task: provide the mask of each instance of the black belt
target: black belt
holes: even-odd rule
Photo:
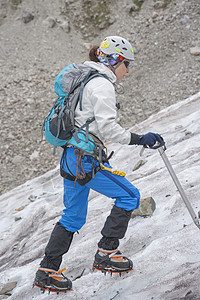
[[[100,169],[100,165],[93,169],[95,170],[89,172],[85,174],[86,176],[82,179],[77,179],[76,181],[82,186],[83,186],[89,182],[99,170]],[[77,177],[66,172],[60,167],[60,175],[64,178],[71,181],[75,181],[76,178]]]

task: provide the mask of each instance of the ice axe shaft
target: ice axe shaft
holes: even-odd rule
[[[159,147],[158,150],[169,172],[183,200],[194,222],[196,226],[200,229],[200,224],[198,218],[195,213],[184,191],[173,169],[170,162],[169,162],[168,158],[165,153],[165,148],[161,147]]]

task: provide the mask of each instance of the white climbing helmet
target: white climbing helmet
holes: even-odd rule
[[[130,60],[134,60],[134,54],[132,46],[127,40],[119,36],[108,36],[110,37],[106,37],[101,43],[99,48],[103,53],[107,55],[116,54],[120,55],[126,59]]]

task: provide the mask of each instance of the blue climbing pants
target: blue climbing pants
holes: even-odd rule
[[[126,211],[131,211],[138,208],[139,206],[140,195],[138,189],[134,186],[124,177],[117,175],[112,174],[110,171],[100,169],[92,179],[82,187],[77,181],[75,186],[73,181],[64,178],[64,195],[63,197],[65,209],[63,210],[63,214],[59,222],[65,229],[71,232],[75,232],[79,230],[85,224],[86,220],[87,211],[88,203],[88,198],[90,189],[95,190],[95,191],[115,200],[115,206]],[[64,171],[76,176],[77,162],[77,157],[75,154],[75,150],[72,146],[64,150],[61,159],[61,167]],[[93,157],[86,155],[82,159],[82,163],[84,170],[87,174],[92,169]],[[94,163],[94,167],[99,166],[99,162],[95,159]],[[104,166],[110,168],[112,167],[107,163],[105,163]]]

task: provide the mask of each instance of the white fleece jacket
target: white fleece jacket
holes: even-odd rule
[[[87,119],[91,117],[95,117],[95,121],[91,122],[89,126],[89,131],[95,135],[99,138],[104,142],[108,141],[116,143],[129,144],[131,137],[131,133],[120,126],[116,121],[116,103],[115,90],[113,85],[111,82],[116,82],[116,77],[113,72],[104,65],[102,63],[98,63],[90,61],[86,61],[84,64],[93,68],[100,72],[100,73],[105,74],[109,77],[110,81],[102,77],[97,77],[89,81],[84,88],[82,102],[83,109],[81,112],[78,104],[75,113],[75,124],[79,127],[85,123]]]

